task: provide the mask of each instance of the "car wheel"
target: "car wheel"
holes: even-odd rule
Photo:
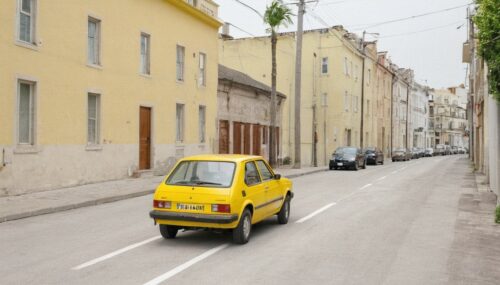
[[[363,169],[366,169],[367,161],[365,160],[363,165]]]
[[[359,163],[360,162],[356,161],[353,168],[355,171],[358,171],[359,167]]]
[[[334,165],[333,169],[336,170],[339,168],[335,166]]]
[[[237,227],[233,230],[233,241],[238,244],[246,244],[249,240],[252,225],[251,223],[251,219],[252,215],[248,209],[245,209],[241,217]]]
[[[168,239],[174,239],[176,236],[178,231],[178,227],[165,225],[160,224],[159,226],[160,232],[163,238]]]
[[[333,170],[334,168],[335,167],[329,166],[329,170]]]
[[[289,219],[290,209],[290,197],[291,196],[287,195],[279,212],[277,216],[278,218],[278,223],[281,224],[287,224]]]
[[[384,160],[382,160],[381,163],[381,165],[384,165]]]

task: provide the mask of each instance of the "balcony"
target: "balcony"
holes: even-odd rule
[[[215,18],[219,17],[218,16],[218,5],[214,2],[210,0],[184,0],[184,1],[200,10],[206,14]]]

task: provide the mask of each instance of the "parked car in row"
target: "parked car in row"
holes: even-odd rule
[[[426,148],[424,154],[425,157],[430,157],[434,156],[434,152],[433,148]]]
[[[458,154],[465,154],[466,153],[466,149],[463,147],[458,147]]]
[[[375,147],[367,147],[366,149],[365,147],[365,152],[367,164],[372,164],[377,165],[378,163],[383,164],[384,164],[384,155],[382,151],[379,148]]]
[[[338,147],[332,155],[329,164],[329,170],[346,169],[351,169],[358,170],[360,167],[364,169],[366,168],[366,157],[364,152],[360,148],[348,146]]]
[[[232,232],[233,241],[238,244],[248,243],[252,225],[272,216],[277,215],[278,224],[286,224],[289,218],[290,208],[290,202],[293,197],[291,181],[276,174],[264,159],[259,156],[237,155],[199,155],[181,159],[173,170],[157,188],[154,195],[153,208],[149,215],[159,227],[160,234],[166,239],[174,239],[180,230],[213,229]]]
[[[441,144],[437,144],[434,149],[434,155],[436,156],[441,155],[445,155],[445,145]]]
[[[392,156],[392,160],[393,162],[398,161],[406,161],[411,160],[412,154],[412,153],[405,148],[398,148],[393,152]]]

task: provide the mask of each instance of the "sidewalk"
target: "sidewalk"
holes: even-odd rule
[[[153,176],[151,177],[125,179],[65,188],[55,190],[15,196],[5,197],[0,197],[0,223],[8,221],[73,209],[106,203],[152,194],[164,177],[160,176]],[[276,169],[276,173],[280,173],[283,177],[292,178],[328,170],[328,167],[305,167],[301,169],[281,168]]]

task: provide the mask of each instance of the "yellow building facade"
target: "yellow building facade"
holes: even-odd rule
[[[217,5],[211,1],[142,0],[76,1],[9,0],[4,2],[0,11],[0,25],[4,32],[0,34],[0,153],[0,196],[20,194],[88,183],[122,178],[142,172],[164,173],[178,157],[197,153],[213,152],[216,133],[218,44],[217,31],[221,24],[217,19]]]
[[[360,142],[361,94],[361,75],[363,54],[358,50],[359,43],[348,37],[348,33],[340,27],[305,31],[303,37],[301,107],[301,162],[303,166],[318,165],[327,165],[332,153],[336,147],[346,145],[359,146]],[[245,73],[266,84],[271,85],[271,42],[269,37],[257,37],[253,38],[232,39],[220,40],[220,63]],[[293,161],[294,137],[294,91],[295,69],[295,33],[284,33],[279,35],[277,47],[277,90],[291,98],[284,102],[282,119],[280,149],[279,159],[284,160],[288,157]]]

